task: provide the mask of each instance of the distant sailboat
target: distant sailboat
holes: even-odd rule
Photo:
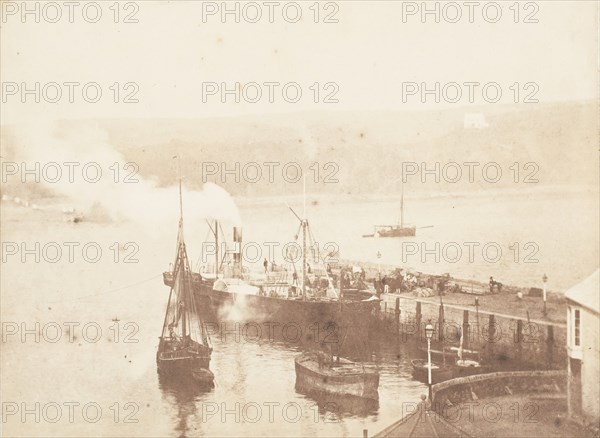
[[[400,207],[400,220],[398,224],[394,225],[374,225],[374,234],[363,235],[363,237],[411,237],[416,235],[416,226],[410,225],[404,223],[404,185],[402,184]]]

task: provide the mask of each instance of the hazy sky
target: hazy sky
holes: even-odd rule
[[[49,23],[58,13],[51,7],[40,4],[40,24],[33,13],[22,18],[21,2],[3,2],[1,38],[2,123],[12,123],[35,115],[55,118],[101,117],[199,117],[287,111],[369,109],[430,109],[466,104],[468,88],[461,86],[463,97],[458,103],[434,103],[432,95],[424,105],[417,94],[402,101],[402,82],[435,83],[498,82],[503,94],[500,103],[511,103],[515,96],[509,87],[517,81],[521,85],[520,102],[532,91],[540,102],[597,98],[598,86],[598,5],[595,1],[557,1],[519,2],[519,23],[515,23],[515,2],[499,2],[503,16],[494,24],[484,20],[482,9],[489,1],[474,6],[473,23],[469,23],[469,8],[461,2],[440,5],[440,24],[429,14],[424,24],[420,13],[402,16],[414,6],[421,9],[421,2],[395,2],[353,1],[319,5],[319,23],[314,23],[314,2],[299,2],[303,18],[297,23],[287,23],[282,16],[283,1],[274,10],[274,23],[269,23],[269,8],[259,1],[263,18],[257,23],[237,22],[231,14],[223,24],[219,13],[203,18],[203,8],[221,7],[221,2],[121,2],[117,24],[110,2],[99,2],[102,16],[97,23],[88,23],[81,14],[85,1],[75,8],[71,24],[67,7],[61,6],[61,19],[56,23]],[[263,99],[256,103],[222,103],[218,94],[202,102],[202,82],[229,83],[298,82],[303,92],[299,103],[288,103],[281,97],[281,86],[275,88],[275,103],[268,103],[268,88],[262,85]],[[68,86],[61,85],[62,97],[59,103],[34,102],[34,95],[27,96],[28,103],[21,103],[21,82],[33,89],[35,84],[77,82],[73,103],[68,103]],[[86,103],[80,95],[83,83],[98,82],[103,95],[98,103]],[[322,88],[329,81],[340,87],[335,94],[340,103],[321,102],[334,88]],[[121,102],[135,87],[123,88],[126,82],[137,83],[136,103]],[[309,88],[316,82],[322,85],[318,104],[313,102],[314,91]],[[110,88],[117,81],[120,85],[119,104]],[[458,4],[462,16],[456,24],[444,21],[455,16]],[[14,96],[7,93],[10,81],[20,85]],[[486,104],[478,87],[475,91],[475,104]],[[257,10],[253,6],[246,6],[246,16],[252,20]],[[331,12],[338,23],[323,23],[324,17]],[[139,23],[122,23],[129,12]],[[293,19],[296,9],[288,5],[288,18]],[[91,6],[85,15],[92,20],[96,12]],[[495,12],[493,5],[485,11],[492,20]],[[527,82],[537,83],[537,87],[522,89]],[[527,15],[540,22],[525,23]],[[53,99],[56,91],[51,87],[46,90]],[[436,2],[427,2],[429,8],[434,9]],[[236,2],[229,2],[228,7],[233,9]]]

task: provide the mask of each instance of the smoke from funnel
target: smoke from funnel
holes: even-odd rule
[[[113,220],[123,220],[134,221],[146,226],[153,227],[173,222],[179,215],[179,199],[178,186],[158,187],[157,183],[141,176],[146,169],[140,169],[133,174],[137,164],[127,166],[124,157],[111,146],[107,132],[88,122],[82,122],[76,127],[62,128],[55,122],[36,121],[35,123],[17,125],[14,130],[15,146],[15,161],[25,163],[29,170],[37,164],[58,163],[64,171],[62,177],[57,182],[50,182],[42,178],[39,182],[56,194],[63,195],[76,204],[77,208],[86,211],[102,209]],[[230,222],[235,225],[240,225],[240,215],[232,197],[223,188],[207,182],[200,191],[183,189],[183,211],[186,222],[198,221],[202,219],[217,219]],[[82,176],[82,168],[88,163],[94,163],[93,168],[101,170],[101,177],[95,182],[87,182]],[[70,181],[63,163],[79,163],[74,169],[74,180]],[[174,169],[173,176],[177,175],[175,162],[165,164]],[[128,175],[131,182],[127,183],[124,178]],[[90,171],[90,175],[95,175],[95,171]]]

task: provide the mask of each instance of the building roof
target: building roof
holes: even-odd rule
[[[453,438],[471,437],[469,434],[447,421],[433,410],[427,410],[424,402],[421,402],[415,411],[375,435],[374,438],[432,438],[436,437]]]
[[[565,295],[567,299],[589,309],[598,314],[600,313],[600,270],[596,270],[591,276],[569,289]]]

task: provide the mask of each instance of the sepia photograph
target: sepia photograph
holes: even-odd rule
[[[365,438],[600,437],[600,2],[595,0],[402,1],[396,0],[201,1],[197,0],[0,1],[0,396],[2,437],[186,438],[199,437]]]

